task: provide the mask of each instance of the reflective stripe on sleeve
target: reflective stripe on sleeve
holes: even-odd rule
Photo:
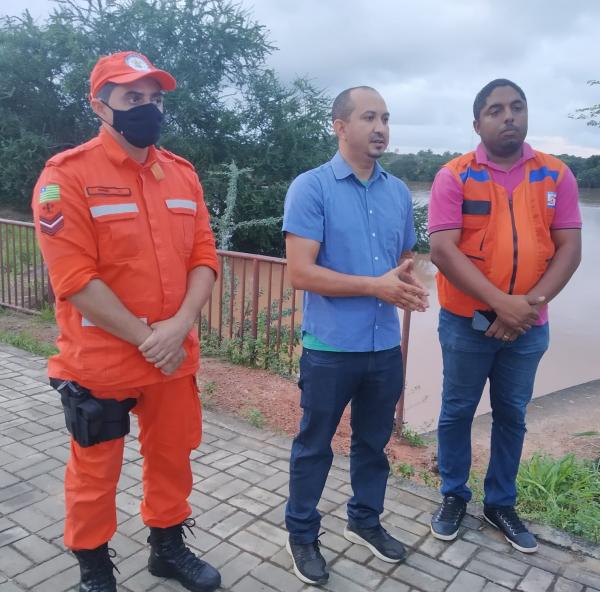
[[[95,327],[95,324],[93,323],[88,319],[82,316],[81,319],[81,326],[84,327]],[[147,324],[147,317],[138,317],[143,323]]]

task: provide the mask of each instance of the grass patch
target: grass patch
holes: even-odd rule
[[[402,428],[401,438],[409,445],[413,447],[422,448],[426,447],[426,443],[423,437],[419,434],[416,431],[406,424],[404,424]]]
[[[427,486],[438,490],[441,484],[441,480],[439,476],[431,471],[427,470],[423,470],[419,472],[419,477],[423,483],[423,484]]]
[[[18,331],[20,332],[0,330],[0,342],[4,343],[46,358],[58,353],[58,349],[54,346],[38,339],[25,331]]]
[[[36,318],[41,322],[46,323],[50,323],[55,324],[56,322],[55,314],[55,310],[53,305],[47,303],[43,303],[39,314]]]
[[[595,461],[578,460],[571,453],[558,460],[544,455],[536,454],[528,461],[522,463],[517,477],[518,497],[517,507],[524,517],[545,523],[588,539],[596,543],[600,543],[600,458]]]
[[[467,485],[471,489],[472,495],[472,499],[478,502],[483,503],[484,493],[484,479],[482,475],[475,471],[471,470],[469,475],[469,479]]]
[[[214,381],[210,381],[200,386],[201,399],[203,406],[208,407],[212,406],[213,399],[218,385]]]
[[[403,478],[407,479],[411,479],[415,474],[415,470],[414,466],[409,463],[397,463],[392,466],[392,472],[397,475]]]
[[[257,428],[262,429],[265,425],[266,421],[264,416],[262,412],[254,407],[249,407],[242,410],[241,415],[253,426]]]

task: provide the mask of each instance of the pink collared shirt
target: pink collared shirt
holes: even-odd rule
[[[448,168],[444,167],[437,173],[432,186],[428,217],[428,230],[429,234],[440,231],[462,228],[462,212],[463,192],[461,186]],[[557,188],[555,212],[551,229],[580,229],[582,225],[581,215],[578,202],[578,189],[576,179],[568,166]],[[487,166],[493,181],[505,188],[510,198],[515,188],[523,181],[526,162],[535,156],[530,144],[524,143],[522,156],[509,170],[505,171],[495,163],[489,160],[483,144],[479,144],[476,150],[476,162]],[[547,306],[540,308],[540,317],[537,324],[544,324],[548,319]]]

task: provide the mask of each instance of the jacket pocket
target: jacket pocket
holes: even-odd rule
[[[197,204],[194,200],[186,199],[166,199],[165,203],[169,212],[170,225],[173,245],[186,256],[190,255],[193,249],[195,232],[195,224],[197,208]]]
[[[99,205],[90,207],[90,212],[95,224],[98,234],[98,247],[100,261],[127,259],[137,257],[140,252],[139,208],[135,202],[127,203]]]

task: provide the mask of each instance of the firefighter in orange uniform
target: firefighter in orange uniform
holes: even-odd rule
[[[170,74],[154,67],[143,54],[123,51],[100,59],[90,75],[90,106],[101,121],[100,134],[88,142],[50,158],[35,188],[32,202],[38,238],[56,296],[59,353],[48,361],[51,384],[60,394],[72,443],[65,478],[66,515],[65,544],[75,553],[81,568],[80,592],[114,592],[117,586],[107,543],[116,530],[116,489],[122,464],[125,436],[129,431],[129,410],[137,415],[143,463],[143,500],[140,513],[150,532],[149,571],[156,576],[174,578],[192,592],[209,592],[220,586],[219,572],[193,554],[183,541],[183,527],[194,525],[187,499],[192,489],[191,452],[201,440],[201,410],[195,378],[199,365],[199,346],[194,324],[212,289],[219,266],[200,183],[191,163],[165,150],[156,148],[163,118],[163,92],[175,89],[176,82]]]

